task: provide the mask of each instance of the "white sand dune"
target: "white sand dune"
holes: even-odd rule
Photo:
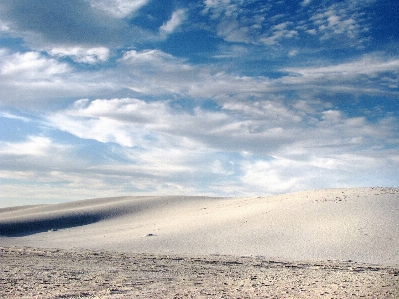
[[[0,209],[0,246],[12,246],[16,245],[53,248],[72,248],[153,253],[258,255],[274,258],[290,260],[351,260],[359,262],[399,266],[399,189],[387,188],[357,188],[355,189],[335,189],[300,192],[277,196],[250,198],[221,198],[170,196],[156,197],[123,197],[86,200],[61,204],[17,207]]]

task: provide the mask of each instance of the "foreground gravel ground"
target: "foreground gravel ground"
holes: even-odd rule
[[[0,298],[385,298],[399,298],[399,267],[388,267],[360,264],[352,262],[294,262],[274,261],[261,257],[239,257],[215,255],[204,256],[172,255],[160,255],[79,250],[40,249],[24,247],[0,247],[1,258],[0,269]]]

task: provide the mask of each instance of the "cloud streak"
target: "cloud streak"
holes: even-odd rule
[[[71,57],[74,61],[79,62],[91,64],[99,63],[107,61],[109,57],[110,53],[109,49],[104,47],[87,48],[75,47],[60,47],[54,48],[48,51],[50,55],[54,56],[63,57]]]
[[[170,20],[169,20],[160,27],[160,31],[161,35],[166,35],[170,34],[178,28],[186,18],[185,10],[181,9],[174,11],[173,13]]]
[[[90,0],[90,5],[95,8],[103,11],[107,13],[116,18],[123,18],[127,16],[136,11],[147,4],[149,0]]]

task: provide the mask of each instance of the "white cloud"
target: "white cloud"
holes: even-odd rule
[[[286,43],[301,45],[301,33],[305,32],[322,42],[335,40],[334,47],[357,47],[364,44],[368,38],[367,34],[371,28],[368,16],[364,13],[364,9],[374,1],[342,1],[332,4],[312,5],[312,0],[305,0],[300,3],[302,7],[289,14],[276,14],[276,10],[280,10],[285,1],[277,1],[257,2],[257,9],[250,8],[250,1],[228,0],[230,1],[221,1],[205,1],[205,6],[203,13],[210,16],[210,19],[217,22],[215,29],[218,35],[227,41],[244,43],[263,44],[270,46]],[[282,24],[289,24],[289,26],[282,27]]]
[[[158,101],[149,103],[133,98],[124,98],[120,99],[112,99],[108,100],[104,99],[98,99],[90,102],[86,99],[79,100],[75,102],[70,112],[77,116],[84,117],[108,118],[128,123],[133,123],[156,124],[159,122],[157,118],[154,118],[154,115],[166,115],[171,113],[169,107],[167,106],[167,102]]]
[[[25,161],[27,164],[24,170],[18,171],[0,170],[0,177],[5,181],[2,184],[2,191],[0,195],[0,208],[4,203],[4,206],[18,204],[22,205],[41,204],[45,203],[52,204],[59,202],[84,199],[96,197],[111,197],[116,195],[132,195],[132,189],[125,189],[128,180],[122,177],[118,180],[118,184],[108,181],[106,177],[92,170],[88,169],[77,160],[72,161],[67,161],[64,153],[64,160],[73,165],[73,169],[68,169],[63,165],[41,167],[41,168],[34,165],[29,165],[29,161]],[[58,166],[59,170],[54,170],[50,168],[56,168]],[[51,158],[48,155],[47,159]]]
[[[376,54],[367,56],[351,62],[314,67],[288,67],[280,70],[289,73],[286,77],[271,79],[264,77],[242,76],[232,73],[221,72],[217,65],[194,65],[159,50],[128,51],[117,62],[115,68],[101,71],[84,72],[74,69],[69,65],[47,57],[37,52],[18,53],[10,54],[4,50],[0,54],[0,86],[5,96],[3,101],[25,102],[34,101],[47,101],[62,97],[81,96],[95,96],[105,92],[122,92],[125,88],[146,95],[182,96],[197,97],[207,97],[223,103],[232,98],[251,96],[260,97],[270,97],[279,92],[291,89],[300,90],[308,90],[314,93],[329,91],[361,94],[383,92],[391,92],[396,85],[399,66],[398,60],[393,59],[389,60]],[[80,48],[75,52],[69,49],[59,48],[58,53],[74,55],[82,55],[82,59],[87,59],[85,51],[80,52]],[[106,59],[107,51],[104,47],[104,56],[98,56],[98,59]],[[14,91],[17,87],[19,91],[18,98]]]
[[[379,73],[384,72],[390,72],[399,71],[399,60],[395,59],[391,60],[383,60],[370,56],[366,56],[358,60],[351,62],[334,65],[318,67],[294,68],[285,68],[286,71],[300,74],[304,76],[312,76],[335,75],[342,76],[362,75],[366,75],[373,76]]]
[[[366,154],[361,152],[344,154],[338,152],[331,155],[309,156],[306,161],[301,161],[289,159],[282,157],[275,157],[269,160],[260,160],[243,162],[243,168],[244,175],[240,178],[247,188],[259,193],[283,193],[301,190],[312,189],[344,187],[354,187],[373,186],[381,184],[397,172],[398,161],[394,161],[394,158],[387,159],[381,155],[376,156],[370,153]]]
[[[0,112],[0,116],[6,124],[20,124],[22,129],[32,125],[37,136],[12,128],[19,136],[6,135],[7,140],[0,143],[1,175],[7,182],[0,196],[13,198],[17,192],[27,197],[82,198],[136,193],[161,194],[186,192],[191,193],[245,194],[287,192],[307,188],[329,187],[384,182],[397,183],[399,165],[397,116],[386,107],[374,112],[374,104],[362,105],[363,94],[368,99],[375,94],[397,98],[399,82],[399,60],[381,51],[353,59],[366,37],[371,23],[363,11],[370,1],[342,1],[320,5],[310,0],[299,1],[295,13],[283,15],[284,1],[257,1],[255,10],[253,1],[231,0],[204,0],[202,8],[193,5],[174,11],[167,21],[149,7],[152,16],[143,15],[134,20],[134,13],[150,1],[92,0],[53,3],[49,0],[47,10],[40,7],[38,0],[28,2],[10,1],[1,6],[0,30],[7,31],[7,42],[16,37],[24,37],[10,45],[10,49],[32,47],[41,51],[14,52],[0,48],[0,102],[11,112]],[[211,30],[210,46],[219,47],[219,54],[202,49],[213,57],[192,56],[186,59],[155,49],[141,50],[144,45],[156,47],[189,20],[187,30]],[[337,47],[342,49],[355,46],[344,61],[332,55]],[[38,114],[31,120],[18,114],[20,107],[32,109],[26,115]],[[147,18],[149,31],[134,26]],[[340,108],[344,99],[352,105],[348,108]],[[69,147],[58,141],[67,136],[64,142],[78,145]],[[188,20],[199,9],[203,15]],[[340,100],[328,102],[338,94]],[[355,99],[360,103],[358,107],[351,103]],[[367,115],[379,116],[370,120]]]
[[[5,118],[20,120],[24,122],[30,122],[31,120],[29,118],[22,116],[14,114],[7,112],[0,112],[0,117]]]
[[[232,58],[230,59],[245,57],[249,54],[248,48],[244,46],[238,45],[228,45],[230,46],[223,45],[220,50],[219,53],[219,54],[212,56],[215,58]]]
[[[123,18],[136,11],[149,2],[149,0],[90,0],[90,4],[95,8],[102,10],[117,18]]]
[[[286,173],[288,168],[293,172],[295,171],[290,164],[283,160],[269,161],[264,161],[260,160],[252,163],[244,163],[243,168],[244,175],[242,176],[241,180],[245,185],[250,186],[255,189],[254,191],[258,193],[283,193],[288,191],[295,190],[295,186],[300,182],[300,178],[293,176],[292,173]]]
[[[72,192],[71,196],[77,198],[101,196],[101,190],[108,190],[110,196],[117,194],[134,194],[201,193],[224,195],[245,195],[279,193],[311,188],[353,186],[369,183],[376,184],[394,176],[399,168],[399,157],[395,151],[385,148],[384,144],[397,145],[397,119],[386,118],[377,123],[368,122],[365,117],[348,117],[344,112],[337,109],[326,109],[322,102],[298,101],[290,104],[282,100],[233,101],[225,102],[219,111],[207,111],[198,107],[189,112],[172,110],[170,101],[148,102],[133,98],[115,98],[90,101],[85,99],[77,101],[67,109],[51,114],[45,123],[47,127],[64,131],[83,139],[91,139],[102,143],[100,155],[91,160],[83,159],[76,148],[66,149],[49,138],[33,136],[22,142],[1,144],[0,154],[4,167],[0,174],[3,178],[24,180],[31,190],[38,191],[38,184],[50,185],[47,195],[59,193],[55,198],[61,198],[69,187],[76,191],[85,187],[85,182],[92,184],[91,195],[85,191],[80,194]],[[6,190],[11,192],[15,186],[7,183]],[[29,194],[27,187],[20,193]],[[377,172],[381,181],[374,180]],[[97,146],[91,143],[90,152]]]
[[[37,52],[17,53],[11,54],[4,50],[0,54],[0,85],[4,96],[2,100],[23,105],[39,101],[44,103],[55,98],[72,97],[77,95],[84,96],[88,95],[93,96],[106,92],[122,91],[127,88],[136,92],[149,95],[170,94],[176,95],[203,96],[215,97],[220,95],[237,93],[244,94],[250,93],[255,94],[267,91],[271,87],[268,78],[256,77],[257,78],[239,76],[220,72],[218,66],[195,66],[160,50],[128,51],[118,60],[115,68],[102,71],[95,70],[87,72],[72,68],[69,64],[60,62],[53,58],[49,58]],[[88,53],[78,51],[72,53],[60,47],[55,53],[61,53],[75,55],[85,55]],[[18,94],[14,93],[15,89],[18,89]]]
[[[219,1],[205,1],[205,8],[202,13],[209,15],[211,19],[218,22],[216,29],[217,34],[227,41],[249,43],[257,43],[257,40],[260,33],[265,24],[265,12],[266,10],[264,6],[268,6],[268,4],[258,3],[258,8],[256,12],[252,9],[247,9],[242,1],[228,0],[221,0]]]
[[[311,35],[316,35],[317,33],[318,32],[314,29],[310,29],[305,31]]]
[[[28,141],[16,143],[5,142],[7,143],[0,143],[0,155],[10,155],[27,156],[25,155],[32,156],[44,156],[48,154],[50,150],[54,147],[50,139],[45,137],[35,136],[29,136]]]
[[[299,34],[296,30],[289,29],[289,27],[294,23],[290,22],[285,22],[276,25],[272,27],[270,31],[266,34],[260,37],[260,41],[265,44],[268,45],[273,45],[278,44],[280,40],[286,39],[290,39]]]
[[[150,71],[156,70],[164,72],[191,70],[193,68],[184,62],[184,60],[176,58],[172,55],[158,50],[144,50],[139,52],[134,50],[126,52],[120,60],[121,62],[125,63],[130,66],[144,66],[150,69]]]
[[[0,58],[0,74],[6,77],[10,77],[14,76],[20,80],[24,78],[34,80],[47,79],[51,80],[55,76],[65,74],[71,70],[69,66],[64,63],[60,63],[53,59],[49,59],[44,57],[37,52],[16,53],[10,54],[3,51],[3,52]]]
[[[162,35],[166,35],[170,34],[174,31],[175,31],[177,27],[179,27],[186,18],[186,14],[185,10],[181,9],[174,11],[172,15],[170,20],[165,23],[160,27],[160,31]]]
[[[0,20],[0,31],[9,31],[10,29],[9,25],[8,25],[2,20]]]
[[[63,114],[57,114],[49,118],[50,121],[54,122],[54,126],[61,130],[68,132],[82,139],[93,139],[104,143],[113,142],[125,146],[133,146],[138,145],[143,138],[138,130],[134,132],[128,132],[128,128],[122,124],[111,119],[84,118],[79,121],[74,120],[74,119]]]
[[[100,72],[90,72],[86,73],[75,70],[67,63],[60,62],[56,59],[48,57],[38,52],[33,51],[22,53],[11,53],[6,50],[0,50],[0,89],[2,93],[0,100],[4,104],[12,104],[12,106],[28,107],[32,105],[45,105],[50,101],[55,99],[92,94],[107,92],[114,90],[115,85]]]
[[[93,64],[107,61],[109,57],[110,52],[108,48],[102,47],[87,48],[77,47],[57,47],[47,51],[51,55],[60,57],[69,56],[74,60],[78,62]]]
[[[248,43],[253,42],[252,35],[251,33],[250,35],[250,27],[243,25],[239,24],[239,22],[228,19],[219,23],[217,27],[218,35],[222,36],[226,41],[237,42]]]
[[[376,124],[368,123],[364,117],[347,117],[340,110],[324,109],[323,103],[317,103],[312,107],[306,106],[300,101],[289,106],[277,101],[237,102],[225,102],[221,111],[205,111],[199,108],[190,113],[172,110],[169,106],[169,102],[146,102],[141,100],[125,98],[126,99],[98,100],[90,102],[86,100],[78,101],[70,108],[48,117],[52,126],[85,139],[92,139],[106,143],[113,142],[126,147],[137,147],[148,150],[155,148],[170,148],[171,144],[191,148],[198,147],[223,151],[247,152],[261,156],[273,156],[291,160],[306,161],[314,154],[319,157],[340,152],[355,153],[360,148],[369,149],[383,140],[394,142],[395,135],[392,129],[395,125],[395,121],[387,119],[383,122]],[[292,148],[303,150],[294,152]]]
[[[214,19],[218,18],[223,14],[226,12],[227,15],[231,15],[232,11],[236,10],[236,5],[233,3],[231,3],[235,1],[227,0],[206,0],[204,1],[205,5],[205,10],[204,8],[203,13],[209,13],[211,10],[212,18]]]
[[[103,147],[99,155],[88,159],[81,156],[83,151],[96,152],[93,142],[87,149],[81,144],[75,147],[61,145],[47,137],[31,136],[22,142],[0,142],[0,158],[2,162],[2,168],[0,172],[0,178],[4,179],[0,196],[1,201],[16,198],[20,200],[50,200],[55,201],[119,195],[123,194],[130,195],[134,192],[145,194],[174,194],[197,193],[194,179],[206,169],[205,165],[209,155],[205,149],[195,144],[180,139],[178,143],[171,138],[167,143],[155,141],[144,150],[140,147],[136,148],[117,147],[111,144],[108,148]],[[193,187],[187,186],[192,183]]]
[[[352,1],[343,1],[345,2],[335,3],[325,8],[320,8],[310,19],[314,27],[310,30],[316,30],[320,36],[321,40],[326,40],[341,37],[341,42],[343,42],[342,37],[347,37],[353,44],[362,44],[364,40],[362,34],[369,31],[366,14],[361,10],[366,6],[370,4],[367,1],[363,3],[357,3],[357,5],[353,5]]]
[[[131,147],[138,146],[146,149],[158,139],[162,138],[162,133],[156,130],[166,130],[171,120],[171,112],[166,102],[158,102],[148,103],[135,99],[125,98],[106,100],[99,99],[91,102],[87,100],[79,100],[69,109],[53,115],[49,117],[49,121],[56,127],[61,130],[66,131],[79,137],[85,139],[92,139],[106,143],[113,142],[122,146]]]
[[[320,92],[324,90],[329,90],[333,92],[343,92],[355,94],[367,94],[390,93],[395,92],[396,85],[391,82],[398,82],[399,60],[395,59],[389,59],[372,55],[368,55],[354,61],[325,66],[311,67],[305,67],[301,68],[293,67],[282,69],[291,74],[278,80],[285,84],[295,86],[300,89],[304,89],[309,88]],[[388,73],[391,78],[387,82],[386,78]]]
[[[119,61],[119,72],[124,74],[119,77],[123,83],[125,87],[144,94],[163,94],[186,95],[194,97],[213,97],[224,96],[230,94],[259,94],[270,90],[272,86],[269,79],[262,77],[256,77],[242,76],[221,72],[217,65],[191,65],[184,60],[158,50],[151,50],[137,51],[133,50],[125,53],[123,57]]]
[[[125,53],[120,60],[114,76],[118,81],[119,85],[144,94],[163,94],[186,95],[194,97],[206,97],[221,98],[227,95],[254,95],[259,96],[274,93],[292,88],[302,90],[307,88],[317,92],[328,90],[337,92],[360,93],[364,94],[368,93],[383,92],[382,87],[395,86],[393,78],[388,78],[383,82],[376,78],[368,81],[363,75],[374,76],[379,73],[390,72],[395,76],[395,72],[398,67],[398,60],[389,60],[377,56],[367,56],[355,61],[325,66],[297,68],[297,67],[284,68],[280,70],[290,74],[282,78],[271,79],[264,77],[241,76],[231,73],[220,72],[216,65],[201,66],[189,64],[184,60],[158,50],[148,50],[140,51],[132,50]],[[357,75],[365,84],[358,85],[359,81],[352,81]],[[330,84],[325,84],[327,79]]]
[[[301,116],[295,111],[286,106],[277,100],[278,101],[264,100],[258,100],[260,101],[246,102],[234,101],[230,101],[223,103],[222,107],[227,111],[233,111],[247,117],[248,119],[255,120],[259,120],[263,122],[267,119],[269,123],[276,123],[276,122],[280,125],[287,122],[291,124],[302,120]]]

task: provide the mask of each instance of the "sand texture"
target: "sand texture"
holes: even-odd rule
[[[50,205],[29,206],[0,209],[0,232],[2,289],[1,298],[165,298],[351,298],[398,298],[399,240],[399,188],[359,188],[354,189],[336,189],[300,192],[276,196],[247,198],[220,198],[173,196],[151,197],[126,197],[95,199]]]
[[[170,255],[104,252],[82,250],[36,249],[20,247],[18,248],[0,248],[2,262],[0,266],[0,298],[7,298],[163,298],[343,298],[399,298],[399,269],[347,262],[289,262],[270,260],[260,257],[240,257],[213,255],[202,256]]]
[[[59,248],[78,248],[132,252],[162,253],[249,255],[260,255],[268,257],[295,260],[353,260],[359,262],[393,265],[399,265],[399,189],[377,188],[365,188],[363,189],[338,189],[302,192],[276,196],[251,198],[167,197],[127,197],[86,200],[62,204],[0,209],[0,246],[18,245],[36,247]]]

